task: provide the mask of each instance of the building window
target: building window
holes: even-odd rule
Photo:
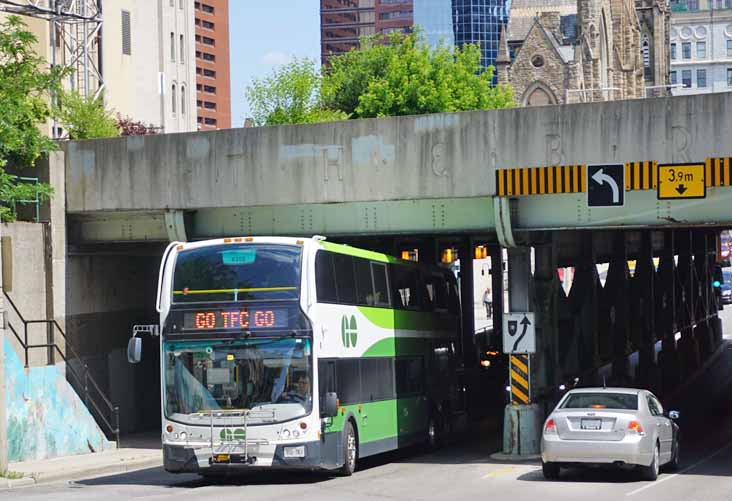
[[[682,58],[685,59],[691,59],[691,42],[683,42],[682,45]]]
[[[684,88],[690,88],[692,83],[692,74],[691,70],[683,70],[682,73],[682,83]]]
[[[121,14],[121,22],[122,44],[122,54],[127,55],[131,55],[131,21],[130,12],[122,9]]]
[[[642,54],[645,68],[650,68],[650,44],[648,35],[644,33],[642,43]]]
[[[202,2],[201,6],[201,10],[206,13],[213,14],[215,11],[214,7],[206,4]]]
[[[174,114],[176,113],[177,97],[176,88],[176,84],[172,84],[172,92],[171,99],[172,113]]]
[[[180,90],[181,96],[181,114],[185,116],[186,110],[186,89],[184,85],[181,85],[181,92]]]
[[[207,101],[204,101],[204,108],[211,110],[216,110],[217,106],[216,103]]]
[[[202,53],[202,58],[206,61],[215,62],[216,60],[215,55],[208,53],[204,53],[206,52]]]
[[[699,69],[698,68],[696,78],[697,76],[697,87],[700,88],[706,88],[707,84],[706,83],[706,70],[704,69]]]
[[[406,19],[412,17],[412,12],[408,11],[396,11],[392,12],[383,12],[379,14],[379,20],[400,19]]]
[[[677,44],[675,43],[671,43],[670,47],[671,49],[671,59],[674,60],[677,58]]]
[[[173,32],[171,32],[170,35],[170,60],[175,63],[175,36]]]
[[[212,38],[203,36],[201,41],[204,44],[212,46],[215,46],[215,40]]]
[[[697,42],[697,55],[696,53],[697,59],[705,59],[706,57],[706,43],[704,42]]]
[[[207,125],[216,126],[217,124],[217,120],[213,118],[210,118],[206,117],[204,121],[205,124]]]
[[[732,57],[732,40],[727,40],[726,43],[727,57]]]
[[[201,75],[202,73],[202,69],[199,67],[197,67],[196,70],[196,74]]]
[[[202,107],[202,100],[197,100],[197,107],[200,108]]]
[[[675,71],[671,71],[670,74],[670,81],[671,85],[676,85],[677,83],[677,72]]]
[[[214,30],[215,26],[216,25],[212,22],[204,20],[201,21],[201,26],[204,28],[212,30]]]
[[[200,10],[201,8],[201,3],[199,1],[195,1],[197,2],[194,2],[194,7],[196,10]]]
[[[732,68],[728,68],[727,71],[727,83],[728,87],[732,87]]]
[[[181,11],[184,7],[184,0],[179,0],[179,9],[181,9]]]
[[[175,5],[175,0],[170,0],[169,5],[172,7],[176,6]]]
[[[216,94],[216,87],[214,86],[204,85],[203,88],[204,92],[206,92],[212,94]]]
[[[186,51],[185,50],[184,36],[182,33],[180,36],[180,63],[184,65],[185,60],[184,55]]]
[[[207,69],[203,69],[203,75],[207,77],[215,78],[216,76],[216,72],[212,70]]]

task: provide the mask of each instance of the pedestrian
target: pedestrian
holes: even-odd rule
[[[486,309],[486,314],[489,319],[492,317],[492,294],[490,288],[491,287],[487,287],[483,295],[483,302]]]

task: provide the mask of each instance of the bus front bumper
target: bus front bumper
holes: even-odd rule
[[[229,453],[212,453],[210,446],[201,448],[164,444],[163,451],[164,467],[166,471],[174,473],[201,473],[209,471],[223,471],[256,468],[311,469],[331,468],[328,462],[323,460],[321,452],[322,446],[321,442],[308,442],[289,444],[275,444],[254,448],[246,454]]]

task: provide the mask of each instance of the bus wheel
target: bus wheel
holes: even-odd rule
[[[338,472],[343,476],[351,476],[356,469],[357,451],[357,444],[356,435],[351,421],[347,421],[345,424],[343,434],[343,441],[344,463]]]

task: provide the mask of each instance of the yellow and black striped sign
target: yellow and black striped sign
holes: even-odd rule
[[[548,194],[579,193],[585,192],[586,178],[586,168],[583,164],[558,166],[506,169],[497,169],[496,174],[496,184],[498,195],[502,197],[509,196],[538,195]]]
[[[724,158],[707,158],[706,163],[705,182],[707,187],[732,186],[732,158],[728,157]]]
[[[625,165],[625,190],[628,191],[657,189],[658,180],[658,170],[656,161],[637,161],[635,162],[627,162]]]
[[[510,371],[511,403],[514,405],[526,405],[530,403],[530,383],[529,358],[529,354],[512,354],[510,357]]]

